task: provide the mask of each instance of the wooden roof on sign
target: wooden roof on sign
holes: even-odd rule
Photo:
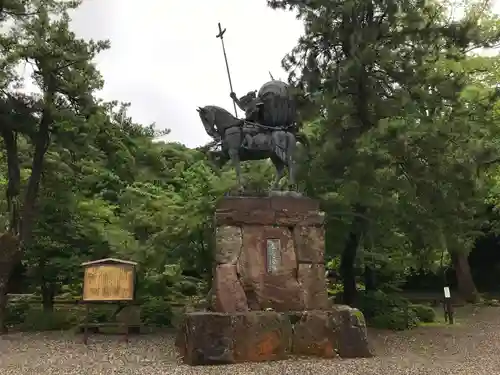
[[[81,266],[88,266],[102,264],[126,264],[136,266],[137,264],[136,262],[130,261],[114,258],[104,258],[106,259],[101,259],[82,263]]]

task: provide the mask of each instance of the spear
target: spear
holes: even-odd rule
[[[226,29],[222,30],[221,23],[219,22],[218,24],[219,34],[216,35],[216,38],[220,38],[221,40],[222,47],[226,66],[229,82],[231,92],[234,92],[233,89],[228,62],[224,43],[223,36],[226,31]],[[235,115],[237,118],[237,111],[235,102],[233,100],[234,112],[235,110]]]

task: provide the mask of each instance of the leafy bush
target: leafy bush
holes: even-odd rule
[[[374,292],[367,292],[359,294],[358,304],[358,308],[364,313],[365,317],[370,318],[375,316],[382,315],[393,309],[393,308],[404,309],[408,308],[410,306],[410,302],[406,299],[397,295],[391,294],[387,294],[381,291],[376,291]]]
[[[173,315],[172,308],[169,302],[159,298],[152,298],[145,301],[144,302],[141,307],[141,317],[143,324],[147,325],[162,326],[171,326],[172,320]]]
[[[116,310],[116,305],[95,305],[90,307],[88,317],[88,321],[91,323],[107,323],[111,322],[111,319],[115,310]]]
[[[435,310],[431,307],[426,305],[418,304],[413,304],[415,305],[411,305],[411,309],[414,311],[420,322],[429,323],[434,322],[436,319],[436,314]]]
[[[198,291],[198,287],[197,283],[192,280],[181,280],[178,284],[177,286],[181,294],[187,296],[192,296],[196,295]]]
[[[394,308],[382,315],[378,315],[372,318],[368,322],[369,325],[375,328],[397,330],[402,330],[414,328],[418,326],[419,321],[415,311],[411,309],[405,310]]]
[[[391,294],[387,294],[381,291],[367,292],[360,295],[357,306],[363,313],[368,325],[377,328],[385,329],[402,330],[416,327],[419,321],[416,312],[411,308],[408,300],[399,296]]]
[[[50,312],[36,309],[32,309],[27,312],[25,321],[20,328],[26,331],[42,331],[65,330],[73,328],[78,322],[76,316],[66,311],[56,310]]]
[[[25,322],[27,313],[30,309],[30,304],[25,301],[19,301],[14,303],[10,303],[7,305],[6,316],[6,326],[16,326],[21,324]]]

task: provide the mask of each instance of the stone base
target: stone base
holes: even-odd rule
[[[348,358],[372,356],[368,346],[366,328],[364,318],[360,311],[343,305],[336,305],[330,310],[320,310],[296,312],[255,311],[236,313],[198,312],[186,314],[177,338],[176,345],[183,362],[190,365],[205,365],[282,360],[292,356],[310,356],[324,358],[333,358],[338,357]]]
[[[213,273],[212,291],[214,296],[211,308],[215,312],[234,313],[271,309],[279,312],[328,309],[330,305],[328,299],[325,276],[324,255],[324,213],[320,211],[318,201],[303,197],[225,197],[217,203],[215,215],[215,263]]]

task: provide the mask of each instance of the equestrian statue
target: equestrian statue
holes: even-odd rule
[[[267,82],[258,91],[251,91],[239,98],[234,94],[223,38],[225,32],[219,23],[219,32],[216,37],[221,39],[231,93],[235,113],[234,117],[229,111],[214,105],[197,108],[199,115],[207,134],[214,139],[212,146],[220,146],[220,150],[210,150],[210,155],[217,161],[220,167],[230,159],[236,171],[238,187],[242,190],[240,161],[270,159],[276,168],[276,177],[272,187],[273,191],[277,189],[286,169],[288,169],[289,181],[289,186],[296,190],[295,148],[298,141],[307,147],[307,138],[298,131],[296,103],[289,86],[285,83],[274,79],[271,74],[271,81]],[[245,112],[245,118],[240,120],[237,116],[236,106]]]
[[[223,108],[214,105],[197,108],[199,115],[207,134],[213,138],[216,144],[220,144],[221,150],[211,151],[211,156],[219,161],[220,166],[230,159],[236,171],[238,187],[242,189],[240,161],[259,160],[270,158],[276,169],[276,176],[272,189],[277,190],[286,168],[288,169],[289,185],[292,189],[296,189],[296,175],[295,152],[297,141],[307,146],[307,140],[304,135],[299,132],[296,119],[297,115],[295,101],[287,84],[277,80],[271,80],[263,85],[258,92],[252,91],[239,98],[232,91],[230,96],[238,107],[245,112],[245,119],[239,119]]]

